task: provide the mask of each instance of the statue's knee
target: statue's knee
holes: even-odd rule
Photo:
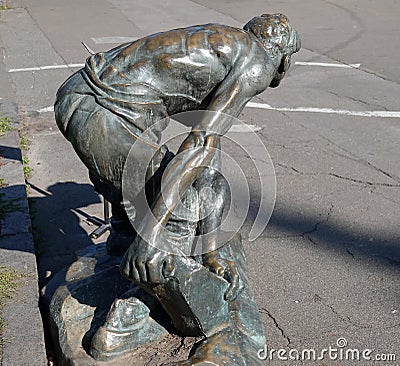
[[[214,188],[217,194],[225,199],[227,195],[229,190],[229,186],[228,182],[225,178],[221,173],[217,172],[214,183]]]

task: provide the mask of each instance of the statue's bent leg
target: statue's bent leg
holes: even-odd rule
[[[123,254],[132,242],[135,236],[135,232],[130,223],[122,204],[122,175],[126,159],[132,146],[143,131],[136,125],[134,120],[128,120],[113,112],[112,107],[106,108],[100,104],[98,98],[78,71],[58,91],[55,107],[55,113],[58,126],[67,139],[71,142],[77,154],[88,169],[90,178],[95,188],[112,206],[111,233],[106,245],[111,254]],[[153,103],[150,107],[138,106],[136,113],[139,125],[146,119],[142,115],[151,115],[157,120],[167,116],[165,108],[162,104]],[[166,149],[154,150],[157,145],[153,142],[151,148],[156,153],[154,166],[158,167]],[[135,108],[131,103],[130,108]],[[145,122],[151,124],[151,121]]]
[[[176,365],[202,365],[206,360],[216,365],[261,365],[262,361],[257,357],[257,353],[265,344],[265,335],[262,323],[248,277],[246,261],[240,235],[237,235],[225,244],[217,243],[217,250],[221,258],[235,263],[241,279],[241,284],[244,288],[234,301],[225,301],[224,296],[230,284],[222,278],[211,272],[201,264],[201,260],[197,256],[196,260],[190,256],[175,256],[175,273],[162,284],[140,284],[158,299],[171,318],[176,329],[186,336],[205,336],[204,340],[199,344],[192,358]],[[206,234],[218,228],[220,224],[228,187],[227,183],[221,174],[210,168],[204,171],[195,185],[199,200],[206,198],[206,202],[198,203],[199,207],[205,204],[210,207],[203,207],[203,212],[208,212],[208,216],[202,220],[201,233]],[[207,200],[206,194],[202,197],[201,189],[205,187],[214,191],[212,200]],[[194,194],[191,186],[187,194],[191,198]],[[179,216],[179,210],[172,217]],[[173,227],[169,221],[167,227]],[[196,211],[194,206],[191,212]]]
[[[208,244],[203,248],[205,252],[218,248],[218,234],[221,223],[222,217],[226,202],[227,194],[229,188],[228,184],[223,176],[212,168],[207,168],[202,173],[196,183],[196,187],[199,193],[201,211],[200,215],[202,220],[199,223],[199,234],[207,237]]]

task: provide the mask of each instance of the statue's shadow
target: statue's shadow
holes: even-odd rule
[[[91,216],[87,211],[89,206],[102,203],[100,198],[91,185],[71,182],[59,182],[44,189],[29,182],[31,191],[36,193],[28,199],[31,213],[32,229],[34,235],[39,277],[39,288],[44,288],[47,284],[59,271],[73,263],[76,258],[76,252],[81,249],[93,244],[93,242],[89,236],[90,230],[94,230],[96,226],[89,226],[85,221]]]

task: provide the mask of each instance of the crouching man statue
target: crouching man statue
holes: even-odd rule
[[[300,50],[300,38],[283,14],[264,14],[251,20],[242,29],[216,24],[207,24],[173,30],[149,36],[88,58],[85,67],[70,77],[59,89],[55,105],[57,125],[88,169],[94,186],[112,205],[111,233],[107,241],[107,249],[110,254],[123,256],[120,266],[120,273],[159,301],[178,332],[183,335],[205,337],[189,360],[175,363],[181,365],[211,364],[216,365],[258,365],[257,350],[264,347],[265,338],[248,279],[239,235],[224,245],[218,242],[218,231],[223,213],[227,189],[225,180],[218,171],[220,164],[220,139],[232,126],[232,117],[237,117],[251,98],[268,88],[278,86],[290,66],[291,55]],[[152,211],[141,219],[140,230],[135,230],[122,203],[122,176],[129,151],[137,140],[152,157],[146,175],[146,196]],[[115,317],[138,317],[134,310],[127,311],[123,314],[110,311],[109,318],[93,337],[90,352],[97,359],[106,360],[124,353],[138,345],[139,327],[115,328]],[[180,147],[176,158],[159,140],[169,116],[192,110],[211,110],[193,125],[191,131]],[[180,256],[167,248],[164,228],[176,235],[195,240],[196,233],[207,234],[201,256]],[[205,185],[214,191],[214,199],[200,202],[197,193]],[[185,217],[176,213],[184,200],[190,209]],[[158,332],[148,330],[145,338],[148,342],[157,341]],[[198,214],[199,207],[209,213],[204,217]],[[137,184],[132,177],[132,187]]]

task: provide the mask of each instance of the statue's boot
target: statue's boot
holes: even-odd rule
[[[148,344],[160,340],[169,333],[168,331],[150,317],[150,309],[140,300],[135,297],[131,297],[124,299],[119,299],[115,300],[108,314],[104,325],[99,328],[92,339],[90,353],[97,360],[107,361],[119,356],[144,344]]]

